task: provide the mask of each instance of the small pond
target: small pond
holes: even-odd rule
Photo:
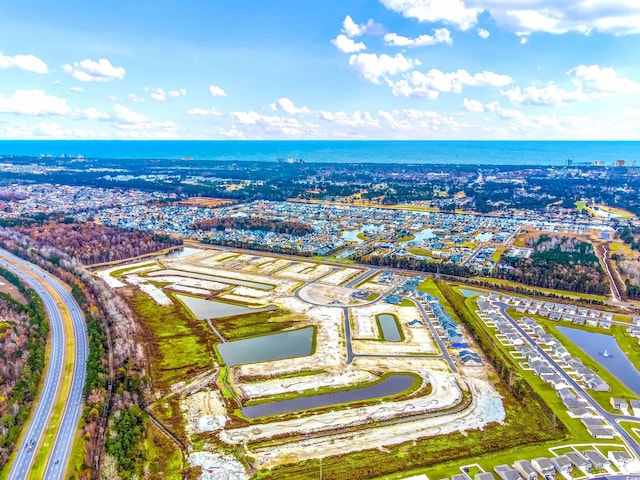
[[[615,337],[608,335],[590,332],[568,327],[557,327],[559,331],[600,365],[607,370],[632,391],[640,396],[640,373],[617,344]],[[608,356],[604,356],[605,350]]]
[[[270,361],[310,355],[312,351],[314,327],[308,327],[300,329],[268,335],[223,343],[217,346],[218,351],[227,366]]]
[[[252,308],[220,301],[210,300],[184,295],[176,294],[176,298],[183,302],[187,307],[198,319],[203,320],[220,318],[276,310],[276,307],[272,305],[261,308]]]
[[[463,296],[468,297],[478,296],[478,295],[482,294],[482,292],[474,290],[460,288],[459,291]]]
[[[410,375],[392,374],[383,381],[368,387],[292,399],[275,402],[242,407],[242,412],[245,417],[252,418],[286,413],[327,406],[342,404],[350,402],[368,400],[391,395],[396,395],[408,389],[413,385],[414,377]]]
[[[399,330],[396,318],[392,315],[388,314],[381,314],[376,316],[382,331],[382,336],[385,341],[389,341],[398,342],[402,340],[401,334]]]
[[[490,241],[493,236],[493,233],[489,232],[482,232],[484,233],[480,233],[475,236],[475,240],[479,242],[486,242]]]
[[[364,241],[356,236],[360,233],[360,230],[346,230],[342,232],[342,239],[346,241],[356,242],[360,243]]]
[[[166,258],[182,258],[204,251],[200,249],[187,247],[175,249],[166,254]]]
[[[432,239],[436,238],[437,236],[432,228],[428,228],[415,233],[415,238],[411,240],[412,243],[419,244]]]

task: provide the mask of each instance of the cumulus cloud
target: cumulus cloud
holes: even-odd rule
[[[269,105],[272,111],[281,111],[290,115],[307,115],[313,112],[306,106],[300,107],[296,107],[291,99],[284,97],[279,99],[275,102]]]
[[[13,94],[8,97],[0,94],[0,112],[34,116],[61,115],[68,115],[72,110],[67,104],[65,99],[55,96],[47,94],[42,89],[26,90],[18,89]]]
[[[141,103],[146,101],[145,97],[138,95],[134,93],[130,93],[128,96],[128,100],[135,103]]]
[[[227,93],[221,87],[213,85],[212,84],[209,88],[209,92],[211,96],[227,96]]]
[[[483,8],[471,7],[466,6],[464,1],[460,0],[381,0],[382,4],[387,8],[397,12],[408,18],[414,18],[421,22],[433,23],[438,22],[444,22],[458,26],[462,30],[467,30],[477,22],[477,17]]]
[[[48,67],[44,61],[33,55],[22,55],[6,56],[0,51],[0,69],[10,69],[15,68],[41,74],[45,74],[49,72]]]
[[[452,42],[450,31],[445,28],[440,28],[435,30],[433,35],[424,34],[412,39],[395,33],[389,33],[384,36],[384,41],[387,45],[411,48],[425,46],[429,46],[441,43],[451,44]]]
[[[181,89],[165,91],[164,89],[160,88],[150,88],[146,87],[144,91],[150,91],[150,98],[160,101],[164,101],[168,98],[174,98],[186,95],[186,89]]]
[[[472,74],[463,69],[452,72],[444,72],[438,69],[432,69],[425,73],[414,70],[399,80],[387,80],[388,85],[392,88],[392,93],[396,96],[435,99],[442,92],[460,93],[465,86],[476,87],[503,87],[513,82],[510,76],[488,71]]]
[[[223,114],[214,108],[209,109],[197,108],[190,108],[187,113],[190,115],[197,116],[220,116]]]
[[[553,106],[562,106],[577,102],[586,100],[587,96],[581,90],[567,91],[553,82],[549,82],[548,84],[542,87],[531,85],[524,88],[515,87],[502,93],[508,100],[511,104],[518,105]]]
[[[392,57],[385,54],[378,55],[374,53],[369,54],[363,53],[352,55],[349,60],[349,64],[362,75],[361,76],[372,83],[379,84],[381,77],[393,76],[409,70],[415,66],[420,65],[419,60],[406,58],[400,52]]]
[[[496,113],[497,116],[502,119],[520,119],[526,117],[523,113],[518,110],[512,109],[508,109],[501,106],[497,100],[493,102],[489,103],[484,107],[487,111]]]
[[[108,113],[100,111],[93,107],[89,107],[77,113],[76,117],[89,120],[108,120],[112,118]]]
[[[472,99],[464,98],[463,104],[465,109],[469,112],[475,113],[479,113],[484,112],[484,108],[481,102]]]
[[[612,93],[635,94],[640,93],[640,83],[625,77],[619,77],[616,71],[610,67],[601,67],[598,65],[580,65],[566,72],[578,88],[587,93]]]
[[[477,23],[478,15],[485,10],[502,29],[521,35],[539,32],[558,34],[573,32],[588,34],[594,31],[619,35],[640,33],[640,2],[633,0],[574,0],[570,1],[554,0],[380,0],[386,8],[397,12],[408,18],[414,18],[421,22],[442,22],[454,25],[463,30],[467,30]]]
[[[633,95],[640,94],[640,83],[625,77],[620,77],[613,68],[596,65],[580,65],[568,71],[567,75],[575,86],[575,90],[568,90],[551,81],[543,86],[531,85],[523,88],[517,87],[501,92],[513,105],[562,106],[583,101],[593,98],[617,94]]]
[[[63,70],[71,75],[78,80],[84,82],[107,82],[115,80],[122,80],[126,73],[123,67],[114,67],[109,60],[104,58],[97,61],[86,59],[80,62],[74,62],[74,65],[66,64],[62,66]]]
[[[490,34],[491,33],[487,30],[483,28],[478,28],[477,31],[478,36],[482,39],[486,39],[489,38]]]
[[[70,91],[78,93],[84,91],[84,88],[76,86],[69,88]]]
[[[352,39],[343,34],[339,34],[335,39],[331,40],[331,43],[344,53],[352,53],[367,49],[366,46],[363,42],[356,42]]]
[[[354,22],[351,16],[347,15],[343,22],[342,31],[346,36],[351,37],[355,37],[360,36],[366,33],[375,35],[383,33],[384,29],[381,25],[376,23],[370,18],[366,24],[358,24]]]
[[[115,119],[126,124],[140,124],[148,122],[149,119],[144,115],[133,111],[124,106],[119,104],[115,104],[113,108],[115,113]]]

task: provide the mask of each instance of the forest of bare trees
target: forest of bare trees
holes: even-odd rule
[[[101,455],[111,464],[115,464],[122,478],[132,478],[134,473],[130,463],[131,449],[138,449],[137,443],[125,445],[121,442],[130,442],[131,438],[111,434],[124,428],[121,424],[124,418],[130,424],[134,420],[142,425],[147,421],[143,409],[145,405],[146,377],[144,352],[137,343],[136,325],[128,305],[100,279],[86,270],[79,260],[56,248],[47,244],[44,237],[34,240],[19,232],[8,229],[0,229],[0,242],[6,248],[48,270],[72,286],[72,293],[84,311],[89,332],[90,349],[87,367],[87,382],[85,386],[86,403],[84,408],[82,432],[85,443],[85,464],[81,472],[77,472],[80,479],[90,479],[95,471],[94,458],[101,453],[104,446],[109,453]],[[103,426],[107,431],[101,436]]]
[[[0,367],[0,470],[10,457],[12,449],[29,414],[44,368],[44,354],[48,327],[40,301],[33,291],[28,289],[11,273],[0,269],[0,279],[13,283],[28,300],[28,305],[20,303],[5,293],[0,294]]]
[[[527,246],[534,249],[534,253],[528,258],[516,258],[503,256],[496,272],[497,277],[511,281],[539,287],[593,294],[608,294],[609,288],[605,274],[596,255],[592,244],[570,237],[543,235],[529,240]]]
[[[182,240],[174,237],[136,230],[123,230],[107,226],[90,223],[77,223],[49,222],[42,225],[17,227],[16,230],[30,237],[38,248],[48,246],[57,248],[85,265],[123,259],[161,250],[168,247],[181,244]]]

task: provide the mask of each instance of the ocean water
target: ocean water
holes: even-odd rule
[[[146,159],[180,159],[185,157],[206,160],[241,161],[274,161],[285,158],[299,158],[311,163],[374,163],[429,164],[510,165],[538,165],[543,166],[562,165],[569,159],[576,163],[590,163],[599,160],[610,166],[618,159],[623,159],[630,163],[637,160],[640,166],[640,141],[391,141],[192,141],[188,140],[172,141],[69,140],[0,140],[0,155],[41,156],[82,155],[89,158]]]

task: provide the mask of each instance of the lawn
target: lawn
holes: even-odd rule
[[[141,268],[150,267],[155,265],[158,264],[154,261],[155,262],[150,262],[142,264],[136,264],[132,266],[126,267],[112,271],[109,275],[113,277],[118,277],[122,275],[127,272],[137,269]]]
[[[569,297],[583,300],[603,302],[605,301],[605,296],[601,295],[597,295],[553,289],[538,287],[506,280],[487,277],[474,277],[474,280],[484,281],[496,285],[498,289],[503,285],[513,287],[520,287],[524,289],[528,289],[534,291],[538,291],[559,296],[560,297]],[[524,296],[532,296],[529,294],[517,294]]]

